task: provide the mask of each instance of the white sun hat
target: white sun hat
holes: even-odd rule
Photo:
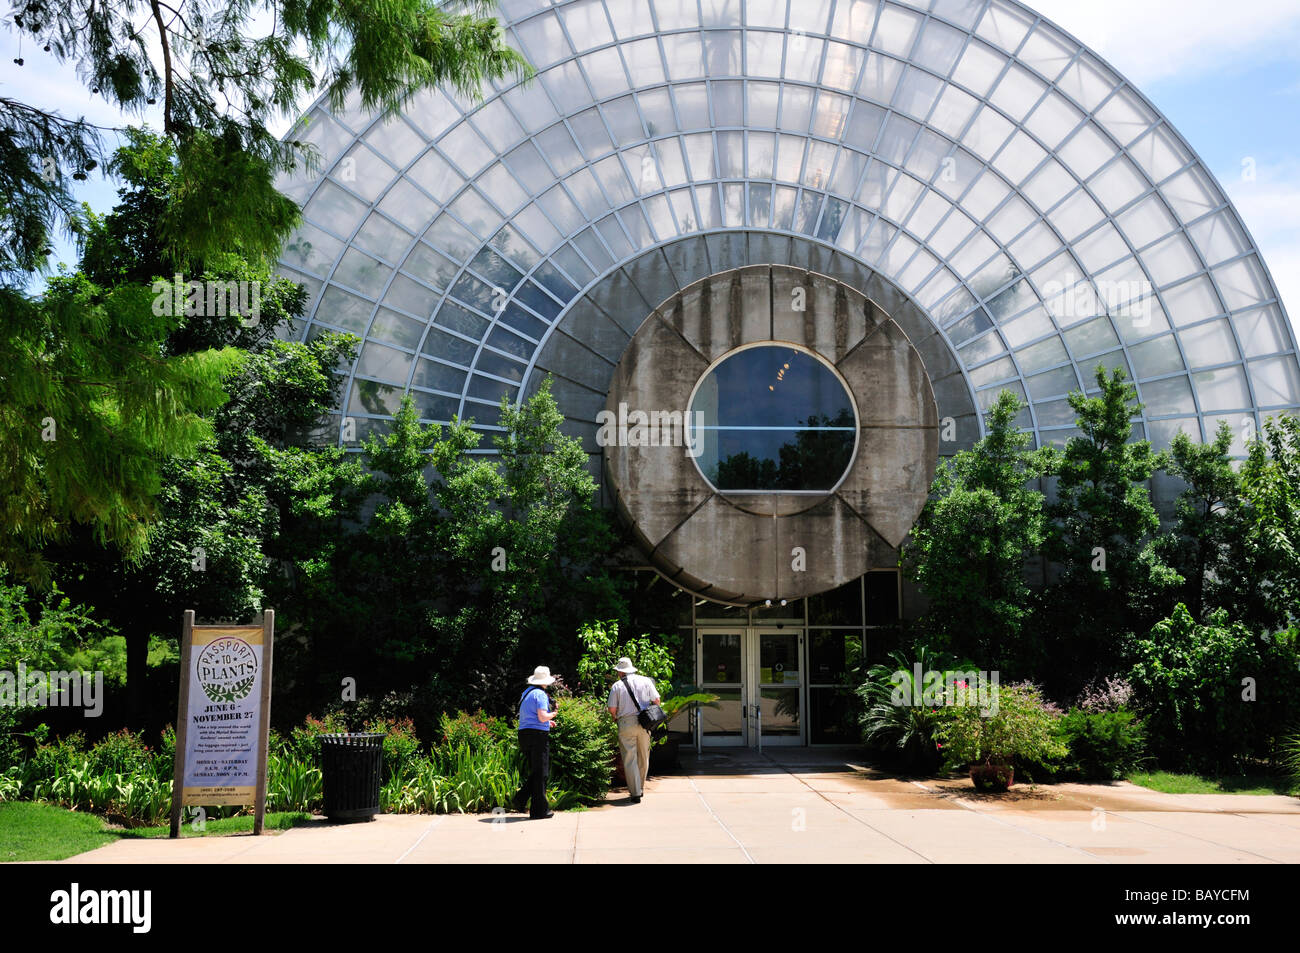
[[[552,684],[556,681],[556,677],[552,676],[548,667],[544,666],[538,666],[531,677],[527,679],[527,683],[537,686],[547,686]]]
[[[633,674],[637,672],[629,657],[621,657],[614,667],[616,671],[625,674]]]

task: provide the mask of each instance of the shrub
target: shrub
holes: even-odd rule
[[[328,713],[320,720],[308,715],[303,725],[293,728],[287,741],[276,737],[282,753],[313,764],[320,764],[320,749],[319,736],[323,734],[344,733],[348,731],[347,723],[339,713]]]
[[[39,745],[24,766],[24,773],[29,784],[52,780],[57,777],[66,776],[74,765],[80,765],[85,759],[85,737],[79,732],[75,732],[51,744]]]
[[[987,717],[977,704],[949,705],[939,709],[939,722],[935,734],[946,762],[954,768],[966,765],[1009,765],[1018,760],[1049,764],[1064,757],[1068,751],[1057,735],[1057,724],[1061,716],[1058,709],[1044,699],[1038,686],[1025,682],[999,687],[997,711]]]
[[[615,677],[613,667],[621,656],[630,658],[640,674],[654,680],[662,695],[666,694],[674,672],[673,646],[646,635],[620,643],[617,621],[584,623],[577,636],[585,651],[577,665],[579,691],[604,701]]]
[[[1282,762],[1290,777],[1293,785],[1293,792],[1300,793],[1300,728],[1297,729],[1287,737],[1283,745],[1283,751]]]
[[[439,722],[441,737],[440,746],[451,751],[464,747],[475,752],[513,742],[513,730],[508,720],[485,714],[481,709],[471,713],[458,711],[454,717],[443,714]]]
[[[91,747],[88,756],[88,762],[92,771],[97,774],[108,772],[126,775],[142,775],[155,776],[154,755],[144,743],[142,735],[132,733],[129,729],[123,728],[117,732],[107,735]]]
[[[1295,629],[1272,634],[1257,633],[1241,623],[1229,623],[1225,609],[1211,613],[1204,624],[1197,623],[1184,605],[1178,603],[1170,617],[1155,625],[1147,637],[1133,641],[1134,664],[1129,674],[1157,756],[1165,767],[1219,772],[1246,769],[1252,761],[1274,757],[1285,733],[1300,713],[1295,683],[1300,672]]]
[[[1069,751],[1058,769],[1062,774],[1086,780],[1120,780],[1142,765],[1145,758],[1146,736],[1142,721],[1131,710],[1089,711],[1079,707],[1072,709],[1061,718],[1058,727],[1058,736]]]
[[[889,662],[874,665],[868,670],[866,680],[857,690],[865,709],[860,719],[864,744],[898,758],[907,768],[929,772],[937,768],[941,760],[934,736],[940,717],[936,705],[919,704],[924,697],[924,684],[915,683],[915,667],[920,666],[921,671],[967,671],[974,667],[967,663],[958,663],[949,656],[936,653],[922,643],[913,647],[911,659],[902,649],[889,653]]]
[[[618,749],[617,727],[603,703],[584,696],[561,697],[558,701],[558,718],[551,731],[551,778],[554,784],[571,792],[579,802],[589,804],[600,800],[609,789],[612,778],[612,763]]]
[[[399,719],[374,719],[366,725],[365,731],[383,733],[383,762],[385,778],[406,776],[420,756],[421,744],[416,735],[414,725],[410,718]]]
[[[1076,702],[1077,708],[1089,713],[1116,712],[1130,708],[1134,700],[1134,688],[1123,676],[1116,675],[1099,681],[1095,681],[1086,686]]]
[[[291,754],[272,753],[268,755],[267,811],[312,811],[320,808],[323,798],[323,778],[321,770],[312,762],[295,757]]]

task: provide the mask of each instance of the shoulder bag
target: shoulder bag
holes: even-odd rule
[[[643,707],[633,692],[631,684],[625,676],[620,679],[637,708],[639,725],[647,730],[651,730],[667,721],[666,715],[658,703]]]

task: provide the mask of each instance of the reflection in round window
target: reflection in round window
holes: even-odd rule
[[[743,349],[720,361],[698,384],[690,410],[699,427],[699,455],[695,460],[706,479],[720,491],[781,492],[828,491],[838,484],[852,460],[857,424],[850,396],[836,374],[816,357],[788,346],[767,345]]]

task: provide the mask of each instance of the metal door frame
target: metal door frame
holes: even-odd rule
[[[704,677],[703,638],[709,635],[739,635],[741,652],[740,695],[742,715],[742,726],[738,737],[709,739],[703,736],[703,718],[695,718],[696,747],[761,748],[765,745],[776,746],[805,746],[807,742],[808,680],[804,677],[807,672],[807,642],[805,626],[773,625],[758,626],[738,625],[713,625],[696,627],[696,683],[702,691],[708,691]],[[797,736],[763,738],[761,734],[760,637],[771,634],[795,636],[800,676],[798,697],[799,701],[799,732]]]

